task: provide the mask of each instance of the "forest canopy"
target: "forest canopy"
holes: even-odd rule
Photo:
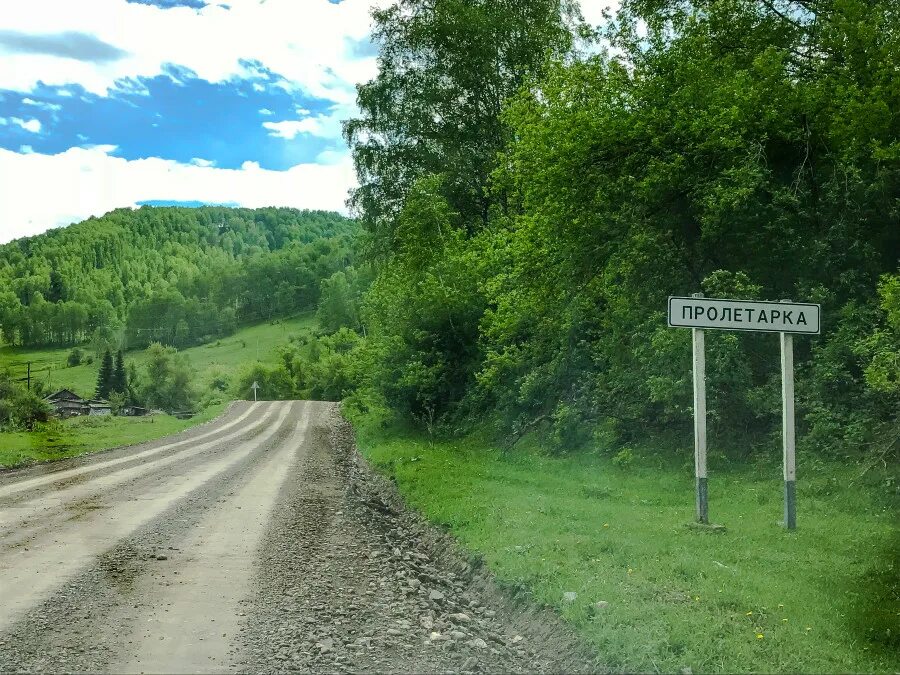
[[[195,344],[232,332],[238,324],[314,309],[319,299],[319,281],[352,263],[355,223],[335,213],[278,208],[251,209],[158,207],[145,206],[137,210],[122,209],[67,227],[0,246],[0,328],[5,343],[30,347],[63,346],[90,342],[98,354],[123,346],[140,349],[156,342],[179,347]]]
[[[900,391],[900,335],[896,322],[900,220],[900,13],[894,0],[626,0],[602,30],[593,35],[566,0],[402,0],[374,14],[380,73],[358,89],[361,114],[344,126],[361,182],[353,197],[377,274],[359,309],[366,338],[355,347],[355,400],[432,428],[463,429],[485,420],[512,438],[530,429],[543,429],[560,449],[667,429],[690,430],[690,333],[665,326],[666,296],[704,292],[707,296],[821,302],[824,320],[821,337],[797,339],[798,407],[804,444],[818,451],[896,441]],[[780,407],[777,342],[763,334],[714,333],[707,340],[711,431],[745,448],[778,432]]]

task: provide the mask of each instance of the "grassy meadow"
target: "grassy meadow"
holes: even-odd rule
[[[727,526],[723,533],[692,529],[694,501],[692,448],[685,446],[677,463],[651,452],[636,452],[625,461],[598,454],[550,457],[533,448],[508,453],[475,440],[430,443],[422,437],[392,434],[362,424],[357,432],[362,452],[381,470],[394,477],[405,498],[483,559],[504,584],[528,590],[537,602],[556,608],[587,639],[610,669],[634,672],[802,672],[897,672],[900,668],[898,629],[900,625],[900,565],[895,478],[876,468],[859,478],[862,467],[822,463],[799,457],[798,530],[783,530],[780,456],[740,466],[710,466],[710,521]],[[575,602],[566,603],[564,592],[578,593]]]
[[[197,384],[202,387],[206,385],[213,374],[221,370],[233,375],[242,365],[257,361],[269,364],[274,363],[277,357],[276,347],[287,342],[289,336],[311,330],[315,325],[314,315],[309,314],[304,316],[271,323],[265,323],[242,328],[232,335],[207,344],[181,350],[195,371]],[[33,381],[43,382],[48,391],[68,388],[83,396],[92,396],[95,387],[101,359],[95,358],[93,363],[68,368],[65,361],[72,348],[39,350],[2,346],[0,350],[0,370],[11,368],[16,377],[25,376],[24,364],[31,360]],[[140,367],[144,364],[145,356],[143,350],[125,353],[126,362],[134,362]],[[82,347],[86,355],[90,353],[90,349]]]
[[[168,415],[136,418],[118,417],[79,417],[53,422],[34,432],[0,432],[0,468],[61,459],[121,446],[142,443],[180,432],[190,427],[209,421],[224,411],[226,403],[208,407],[190,420],[181,420]]]
[[[115,447],[153,440],[175,433],[213,418],[224,410],[225,405],[213,405],[187,421],[164,415],[142,418],[109,417],[77,418],[62,421],[54,420],[34,432],[0,432],[0,468],[64,458]],[[287,342],[289,337],[313,329],[316,321],[311,314],[303,317],[246,327],[229,337],[182,351],[195,372],[195,384],[203,389],[218,372],[233,376],[246,364],[257,362],[271,364],[277,360],[277,347]],[[0,369],[25,361],[32,361],[33,378],[47,378],[46,368],[50,367],[49,390],[68,388],[83,396],[89,396],[94,392],[99,366],[98,358],[93,364],[65,368],[66,358],[70,350],[27,350],[0,346]],[[143,351],[126,353],[126,362],[133,361],[140,367],[146,358]],[[251,391],[239,397],[250,397]]]

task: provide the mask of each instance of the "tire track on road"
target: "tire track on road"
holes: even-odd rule
[[[163,567],[157,575],[144,575],[135,583],[134,593],[153,599],[153,606],[145,609],[122,638],[124,643],[120,653],[124,658],[109,665],[110,672],[223,672],[229,664],[229,652],[242,622],[241,604],[249,594],[249,584],[259,547],[280,491],[306,442],[306,431],[311,415],[311,404],[307,403],[292,432],[276,450],[263,459],[244,485],[213,509],[179,544],[186,558],[179,556],[179,564]],[[235,522],[235,510],[240,510],[240,522]]]
[[[147,458],[190,443],[195,443],[223,432],[241,423],[253,412],[259,407],[260,403],[255,403],[236,419],[197,436],[142,451],[122,457],[88,464],[84,466],[52,473],[0,486],[0,499],[27,490],[33,490],[61,482],[63,489],[67,481],[79,479],[83,475],[100,471],[112,467],[127,463],[139,462]]]
[[[103,500],[116,495],[109,490],[128,482],[151,477],[175,462],[183,461],[216,449],[227,443],[255,433],[267,423],[275,411],[270,408],[251,426],[204,443],[155,459],[151,462],[128,465],[50,494],[17,503],[13,508],[5,507],[0,513],[0,552],[33,539],[42,533],[59,527],[59,522],[54,518],[72,509],[85,512],[112,507],[116,505],[103,504]],[[33,519],[38,521],[31,530],[27,527]],[[170,444],[164,447],[169,448],[189,442],[185,441],[178,444]],[[239,418],[244,419],[255,407]],[[83,510],[77,507],[84,503]]]
[[[13,622],[49,596],[52,592],[89,565],[101,554],[148,522],[163,515],[178,501],[189,497],[192,493],[248,456],[278,432],[291,408],[290,404],[271,404],[272,409],[281,411],[277,421],[269,430],[209,463],[199,473],[175,476],[158,495],[123,501],[110,510],[93,512],[88,519],[59,533],[53,541],[46,541],[39,547],[20,548],[0,554],[0,577],[4,580],[0,593],[0,631],[7,629]]]

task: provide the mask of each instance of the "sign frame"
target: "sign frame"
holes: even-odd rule
[[[667,303],[667,322],[669,328],[686,328],[708,330],[718,330],[748,332],[785,333],[809,335],[821,335],[821,305],[817,303],[810,303],[778,301],[741,300],[722,298],[711,298],[688,296],[669,296]],[[786,303],[793,307],[799,307],[808,308],[814,311],[816,319],[816,330],[787,330],[776,328],[754,327],[720,326],[711,324],[683,323],[673,322],[673,301],[679,300],[694,302],[700,300],[719,303],[731,303],[731,309],[744,309],[746,305],[757,305],[766,307],[783,309]]]
[[[784,526],[789,530],[796,530],[796,505],[795,412],[793,335],[821,335],[821,305],[814,303],[798,303],[785,299],[778,301],[739,300],[722,298],[707,298],[701,293],[695,293],[690,296],[668,296],[668,328],[689,328],[692,332],[692,352],[696,501],[696,517],[698,522],[708,525],[708,489],[706,463],[707,452],[706,443],[706,405],[705,330],[721,330],[749,332],[775,333],[779,335],[782,389],[782,427],[784,494]],[[700,302],[715,303],[720,310],[729,309],[729,322],[735,309],[750,311],[747,305],[760,305],[775,308],[811,308],[815,314],[815,330],[794,331],[785,329],[783,321],[780,328],[726,326],[700,323],[692,314],[690,323],[673,323],[673,301],[681,300],[696,304]],[[682,308],[682,320],[685,313]]]

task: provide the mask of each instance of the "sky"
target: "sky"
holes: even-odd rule
[[[341,121],[355,115],[355,84],[370,80],[377,73],[375,48],[370,39],[370,10],[389,0],[34,0],[6,1],[0,16],[0,243],[120,208],[167,203],[294,207],[346,211],[347,192],[356,184],[350,153],[341,136]],[[601,0],[583,0],[585,19],[600,22]]]

